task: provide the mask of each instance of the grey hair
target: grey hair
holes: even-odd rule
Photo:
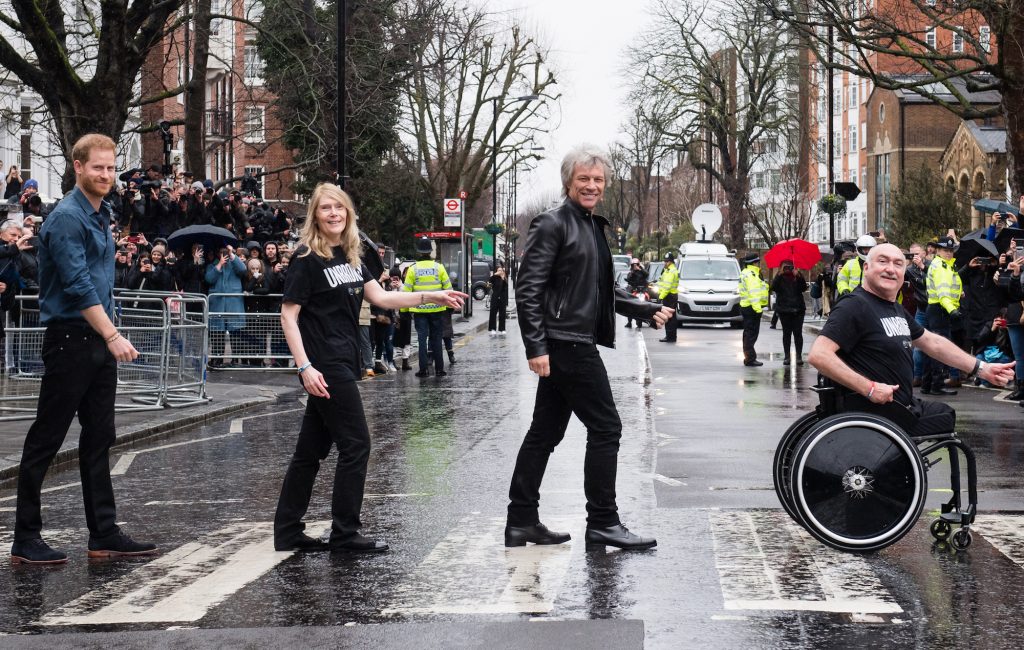
[[[561,164],[561,171],[562,191],[565,195],[577,166],[590,167],[601,165],[607,177],[610,173],[612,168],[609,160],[604,151],[596,146],[588,144],[584,144],[573,148],[565,156]]]
[[[20,231],[23,225],[16,220],[12,219],[6,219],[0,226],[0,232],[4,232],[10,229],[16,228]]]

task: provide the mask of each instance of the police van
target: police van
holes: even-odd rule
[[[681,323],[705,323],[728,322],[734,329],[742,326],[738,292],[739,286],[740,266],[733,253],[724,245],[710,240],[720,227],[722,219],[721,213],[715,204],[703,204],[696,209],[692,218],[694,227],[698,234],[698,240],[681,244],[676,262],[679,272],[677,318]]]

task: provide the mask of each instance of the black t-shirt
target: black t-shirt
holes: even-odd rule
[[[360,375],[358,320],[365,284],[374,280],[365,265],[355,268],[349,264],[340,247],[333,248],[334,258],[327,261],[314,253],[302,255],[307,249],[301,246],[292,259],[284,287],[283,302],[301,305],[298,324],[305,350],[314,367],[328,377],[328,381],[355,381]]]
[[[904,405],[911,405],[913,373],[912,341],[921,336],[925,330],[899,304],[887,301],[858,287],[854,291],[834,306],[820,334],[839,345],[838,356],[855,371],[873,381],[900,386],[893,398]]]

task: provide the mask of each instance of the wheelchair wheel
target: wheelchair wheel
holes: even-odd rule
[[[913,440],[891,421],[865,413],[845,413],[823,419],[801,438],[792,457],[789,481],[793,491],[793,501],[801,522],[811,535],[825,544],[844,551],[874,551],[895,543],[913,528],[923,509],[927,492],[927,479],[922,459]]]
[[[815,424],[821,419],[820,414],[815,411],[803,416],[796,421],[783,433],[776,450],[773,463],[773,478],[775,490],[783,508],[795,521],[800,522],[800,518],[796,511],[789,479],[790,470],[793,453],[801,437]]]

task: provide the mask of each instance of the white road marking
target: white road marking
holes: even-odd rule
[[[127,575],[111,581],[43,616],[39,624],[49,626],[122,624],[127,623],[187,623],[200,620],[211,609],[291,556],[294,552],[277,552],[273,551],[272,522],[234,524],[166,553]],[[329,521],[309,524],[309,535],[320,535],[330,526]]]
[[[74,482],[46,488],[41,490],[41,494],[48,493],[74,487],[80,486],[80,482]],[[0,502],[13,501],[17,499],[17,494],[11,496],[0,498]]]
[[[128,470],[136,457],[136,453],[129,452],[122,455],[112,469],[110,473],[111,476],[120,476],[125,474]]]
[[[243,433],[244,429],[244,422],[251,419],[261,418],[287,414],[306,410],[303,408],[297,408],[295,409],[288,409],[283,411],[268,413],[263,413],[232,419],[229,426],[229,433],[234,434]],[[299,401],[305,405],[305,401],[301,399]]]
[[[86,529],[67,528],[65,529],[45,529],[43,532],[43,539],[51,545],[57,548],[75,543],[80,542],[88,537],[88,533]],[[14,532],[13,528],[7,528],[0,526],[0,546],[5,547],[3,550],[9,549],[9,545],[14,541]]]
[[[229,432],[233,434],[242,433],[243,431],[243,422],[239,419],[233,419],[230,424]]]
[[[398,588],[389,606],[381,612],[385,615],[427,614],[484,614],[525,613],[540,614],[550,612],[565,578],[573,551],[572,543],[545,546],[531,545],[505,549],[503,541],[505,518],[479,518],[467,517],[438,544]],[[581,521],[561,519],[548,522],[553,529],[580,529]]]
[[[401,498],[412,497],[433,496],[429,493],[390,493],[386,494],[364,494],[364,499],[377,498]]]
[[[985,539],[1004,555],[1019,566],[1024,567],[1024,515],[993,515],[978,515],[972,527],[973,532],[983,534]]]
[[[145,506],[159,506],[182,505],[203,505],[216,504],[237,503],[241,503],[243,499],[226,499],[224,500],[207,500],[185,501],[152,501],[142,504]]]
[[[780,511],[723,511],[709,511],[716,561],[726,610],[779,610],[874,614],[899,613],[903,611],[882,584],[868,563],[862,557],[833,550],[818,543]]]
[[[685,486],[686,484],[676,479],[664,476],[660,474],[654,474],[653,479],[666,485],[674,487]]]

